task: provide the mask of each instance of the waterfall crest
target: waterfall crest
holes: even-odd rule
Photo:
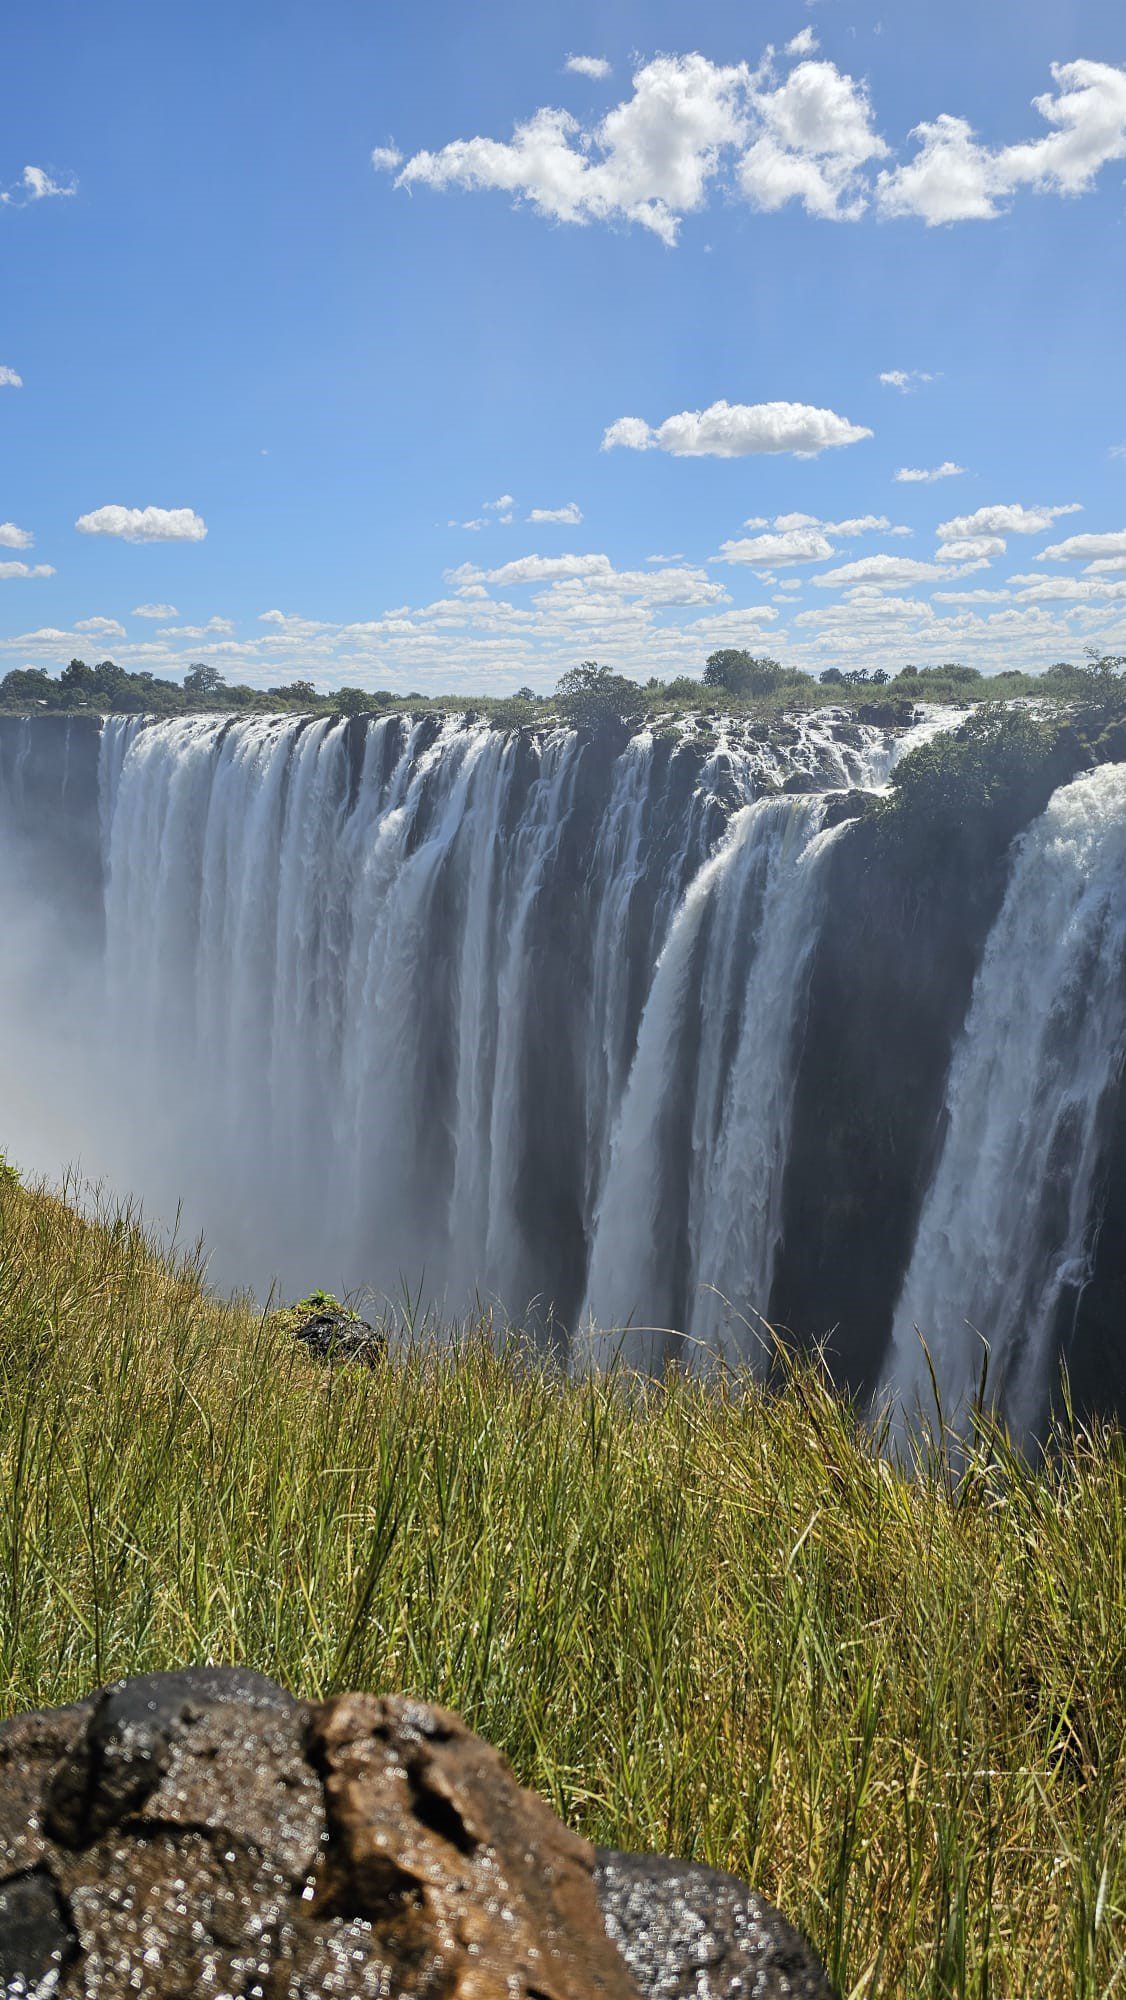
[[[933,1391],[919,1335],[926,1341],[942,1397],[944,1418],[956,1428],[963,1422],[981,1375],[984,1337],[990,1349],[990,1394],[1019,1438],[1026,1439],[1042,1414],[1061,1303],[1077,1295],[1089,1271],[1104,1110],[1126,1053],[1126,766],[1108,764],[1064,785],[1018,844],[1007,894],[988,944],[948,1079],[943,1150],[924,1204],[897,1312],[885,1386],[896,1406],[901,1434],[916,1410],[935,1418]]]
[[[717,1200],[767,1200],[747,1179],[739,1081],[787,1028],[788,947],[766,986],[789,916],[766,911],[820,821],[816,797],[751,802],[784,779],[825,789],[883,782],[903,740],[825,712],[785,726],[774,740],[720,738],[706,759],[642,732],[615,756],[563,729],[535,738],[503,734],[456,717],[352,722],[280,718],[107,721],[101,742],[100,803],[105,874],[107,1007],[131,1141],[116,1173],[165,1205],[185,1193],[219,1250],[220,1266],[307,1285],[314,1263],[342,1284],[393,1293],[409,1283],[452,1311],[482,1296],[522,1315],[537,1297],[572,1324],[586,1288],[588,1250],[611,1164],[619,1108],[637,1062],[638,1032],[669,929],[685,932],[722,881],[716,943],[699,992],[711,1027],[701,1046],[698,1102],[678,1079],[690,1052],[670,1048],[666,1091],[693,1120],[696,1164],[678,1225],[696,1283],[737,1279],[714,1245],[701,1261],[707,1146],[724,1149]],[[741,927],[757,895],[767,949],[751,954]],[[769,1260],[756,1249],[752,1289],[759,1306]],[[778,1167],[776,1138],[762,1157]]]

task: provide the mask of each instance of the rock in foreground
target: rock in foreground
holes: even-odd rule
[[[263,1677],[236,1669],[203,1668],[126,1680],[73,1707],[18,1717],[0,1728],[0,1995],[80,2000],[226,2000],[566,2000],[834,2000],[811,1951],[777,1913],[732,1878],[661,1858],[596,1852],[515,1781],[502,1757],[449,1713],[403,1697],[342,1696],[317,1705],[298,1702]]]

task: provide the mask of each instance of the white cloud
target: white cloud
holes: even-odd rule
[[[729,404],[722,399],[702,411],[685,411],[671,416],[654,429],[638,417],[623,417],[607,428],[601,444],[604,451],[619,446],[637,450],[655,448],[680,456],[716,456],[725,458],[791,452],[801,457],[816,457],[823,449],[850,444],[872,436],[871,430],[854,424],[827,409],[790,402],[772,402],[753,405]]]
[[[25,550],[33,545],[34,537],[30,532],[19,527],[11,521],[0,523],[0,547],[10,549]]]
[[[966,469],[952,461],[948,460],[931,469],[901,467],[894,475],[895,481],[901,483],[933,483],[951,477],[964,475]]]
[[[683,553],[678,553],[671,555],[658,553],[649,555],[645,560],[650,564],[659,565],[678,564],[684,561]]]
[[[611,74],[611,65],[606,58],[571,54],[566,59],[564,66],[566,71],[600,81]]]
[[[228,619],[214,615],[206,624],[198,625],[167,626],[159,628],[160,636],[169,637],[175,636],[198,640],[232,635],[235,630],[234,624]]]
[[[65,197],[75,195],[78,184],[72,179],[68,181],[56,181],[44,168],[28,165],[15,183],[0,191],[0,204],[18,207],[52,197]]]
[[[1002,203],[1021,188],[1072,195],[1086,191],[1104,164],[1126,157],[1126,69],[1087,60],[1051,65],[1058,94],[1046,93],[1033,100],[1034,108],[1055,130],[1037,139],[994,150],[980,143],[966,119],[946,114],[917,126],[912,136],[920,142],[914,159],[880,174],[877,186],[879,205],[885,216],[920,216],[928,226],[963,220],[990,219],[1002,212]]]
[[[721,546],[720,559],[728,563],[750,563],[761,567],[769,564],[784,565],[814,562],[831,557],[835,553],[833,545],[817,527],[794,526],[781,532],[769,532],[749,538],[725,541]]]
[[[6,387],[19,388],[23,386],[22,377],[11,367],[4,365],[0,367],[0,387]]]
[[[146,603],[133,607],[132,616],[148,619],[165,619],[177,617],[177,609],[174,605],[161,603],[153,604]]]
[[[1079,502],[1062,506],[1025,508],[1021,503],[1007,505],[985,506],[970,514],[952,518],[938,525],[937,534],[940,542],[978,536],[1003,536],[1011,534],[1035,535],[1046,531],[1056,518],[1083,510]]]
[[[1119,444],[1108,448],[1108,456],[1113,459],[1126,459],[1126,444]]]
[[[510,562],[485,573],[486,580],[494,584],[511,585],[567,578],[599,576],[609,578],[614,572],[608,555],[602,554],[547,556],[533,554]],[[465,576],[464,581],[481,580],[475,576]],[[454,571],[451,581],[460,574]]]
[[[918,384],[929,383],[935,379],[931,373],[918,370],[891,370],[882,372],[879,376],[881,385],[893,387],[905,394]]]
[[[867,515],[836,522],[825,522],[821,524],[827,534],[845,538],[850,538],[872,532],[899,534],[911,531],[892,526],[887,516]]]
[[[74,630],[78,632],[104,639],[127,637],[125,629],[117,620],[103,617],[93,617],[88,619],[77,621]]]
[[[632,96],[615,106],[593,130],[584,130],[567,111],[544,107],[515,129],[511,143],[476,137],[412,156],[397,174],[397,187],[497,189],[529,202],[539,213],[566,222],[629,220],[650,229],[669,245],[676,241],[681,216],[701,208],[723,151],[740,143],[747,128],[746,94],[752,78],[745,64],[718,67],[700,55],[659,58],[637,69]]]
[[[0,579],[6,580],[18,578],[41,578],[53,576],[57,573],[53,567],[43,564],[30,566],[20,561],[0,561]]]
[[[1011,602],[1012,592],[1005,588],[998,589],[978,588],[964,591],[934,591],[931,602],[968,605],[973,604]]]
[[[506,493],[495,500],[483,503],[485,511],[505,512],[513,507],[515,503],[514,496]]]
[[[1070,537],[1059,543],[1048,546],[1036,558],[1040,561],[1075,560],[1090,561],[1117,557],[1126,553],[1126,530],[1103,533],[1088,533]]]
[[[885,554],[877,554],[856,560],[812,578],[813,583],[820,587],[836,587],[844,585],[875,584],[883,585],[910,584],[948,577],[949,573],[938,564]]]
[[[869,160],[886,157],[889,150],[872,126],[872,110],[865,86],[823,60],[801,62],[780,85],[752,93],[759,133],[738,163],[737,182],[742,193],[759,209],[773,212],[792,200],[800,201],[808,213],[822,219],[856,220],[868,205],[868,187],[860,172]]]
[[[1020,587],[1018,597],[1020,602],[1046,602],[1097,603],[1117,600],[1126,595],[1126,582],[1118,583],[1095,578],[1077,577],[1021,576],[1010,580]]]
[[[1007,545],[1005,539],[999,536],[980,535],[963,537],[942,542],[937,551],[937,559],[942,562],[970,562],[982,559],[991,559],[1005,553]]]
[[[135,543],[166,541],[202,541],[207,535],[206,524],[198,514],[187,508],[166,509],[158,507],[130,508],[118,505],[107,505],[79,517],[74,526],[82,533],[111,536]]]
[[[814,217],[856,221],[875,201],[882,216],[919,216],[926,224],[997,216],[1006,198],[1022,187],[1068,195],[1085,191],[1106,163],[1126,156],[1126,69],[1085,60],[1052,66],[1056,90],[1033,101],[1052,131],[1032,141],[993,149],[981,143],[965,119],[945,113],[914,128],[915,156],[874,170],[891,152],[877,130],[866,86],[825,60],[810,60],[817,42],[808,28],[788,43],[785,56],[803,58],[779,79],[774,50],[768,49],[758,67],[717,65],[699,54],[660,56],[637,67],[629,95],[598,122],[584,126],[564,108],[540,107],[504,141],[478,135],[403,159],[393,145],[374,149],[373,166],[397,173],[396,186],[501,190],[557,222],[635,222],[673,245],[685,216],[702,210],[711,194],[739,193],[761,210],[799,201]],[[571,57],[567,67],[587,75],[603,74],[603,58]]]
[[[580,525],[583,519],[582,513],[577,503],[572,502],[558,509],[533,508],[527,516],[528,522],[536,524]]]

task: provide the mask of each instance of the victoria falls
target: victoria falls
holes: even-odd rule
[[[769,1369],[773,1327],[823,1350],[842,1385],[918,1409],[936,1393],[952,1421],[971,1401],[987,1354],[995,1397],[1019,1436],[1033,1437],[1064,1359],[1084,1400],[1115,1408],[1122,1356],[1101,1351],[1126,1272],[1103,1217],[1126,1198],[1126,1124],[1120,1098],[1126,998],[1126,771],[1115,732],[1017,704],[986,710],[873,703],[782,712],[768,724],[718,710],[702,735],[694,720],[504,729],[469,714],[0,717],[0,791],[9,935],[28,935],[5,993],[5,1064],[36,1079],[68,1158],[207,1237],[218,1279],[297,1297],[322,1282],[390,1309],[404,1296],[449,1323],[482,1306],[528,1329],[567,1365]],[[948,789],[975,754],[987,773],[956,840],[947,837]],[[86,1003],[80,1038],[54,1015],[61,992]]]
[[[5,24],[0,118],[0,2000],[1126,2000],[1126,9],[1120,0],[623,0],[38,2]]]

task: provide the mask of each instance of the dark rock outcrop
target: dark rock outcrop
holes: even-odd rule
[[[18,1717],[0,1728],[0,1994],[75,2000],[189,2000],[189,1996],[227,1994],[247,2000],[439,2000],[737,2000],[833,2000],[830,1985],[804,1942],[771,1908],[734,1879],[683,1863],[594,1850],[516,1783],[502,1757],[451,1714],[404,1697],[342,1696],[317,1705],[298,1702],[260,1676],[235,1669],[204,1668],[121,1681],[74,1707]]]
[[[293,1327],[293,1336],[319,1359],[337,1362],[354,1361],[373,1366],[386,1355],[387,1339],[385,1330],[375,1327],[344,1308],[330,1307],[308,1314]]]

